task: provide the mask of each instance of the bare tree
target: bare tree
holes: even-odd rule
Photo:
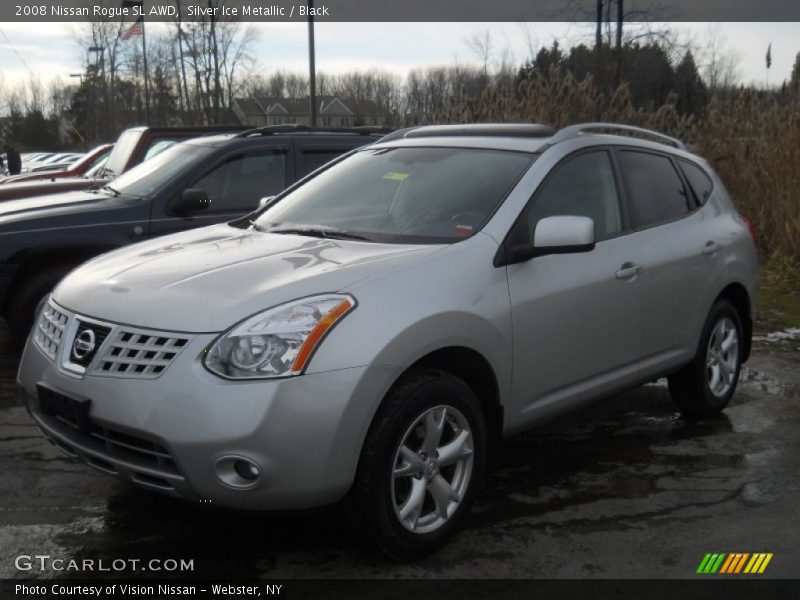
[[[186,53],[189,70],[194,74],[194,96],[195,104],[201,110],[203,120],[207,122],[219,122],[222,117],[222,109],[232,101],[238,85],[238,69],[249,60],[248,49],[257,38],[255,31],[251,26],[245,26],[241,22],[217,20],[211,17],[187,24],[184,28],[183,40],[186,46]],[[210,6],[219,5],[222,0],[210,0]]]
[[[705,43],[697,47],[693,52],[697,58],[701,73],[709,90],[713,93],[733,88],[738,82],[740,78],[740,71],[739,66],[741,58],[739,52],[729,45],[726,37],[719,27],[710,25],[702,37]]]
[[[531,23],[520,23],[518,24],[524,43],[527,56],[527,59],[532,59],[537,53],[539,46],[536,35]]]
[[[494,44],[491,32],[487,28],[477,32],[466,38],[465,42],[468,47],[479,59],[483,65],[483,71],[485,75],[488,75],[489,68],[494,48]]]

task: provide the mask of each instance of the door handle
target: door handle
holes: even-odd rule
[[[720,250],[720,245],[714,241],[711,240],[706,243],[702,249],[702,253],[705,255],[712,255]]]
[[[617,279],[630,279],[636,276],[642,271],[643,267],[635,264],[631,262],[625,262],[615,274]]]

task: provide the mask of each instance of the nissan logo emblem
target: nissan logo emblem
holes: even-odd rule
[[[86,329],[79,333],[74,340],[72,348],[72,352],[75,358],[79,360],[83,359],[95,350],[95,333],[90,329]]]

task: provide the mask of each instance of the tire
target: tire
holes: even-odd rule
[[[18,290],[13,295],[9,303],[6,318],[9,328],[12,344],[17,351],[22,348],[33,325],[36,312],[41,302],[56,285],[73,267],[61,265],[47,268],[42,270],[35,275],[23,281]]]
[[[474,497],[480,486],[486,463],[487,434],[485,421],[478,398],[463,381],[443,371],[426,369],[413,371],[399,380],[387,395],[373,421],[362,451],[354,488],[356,516],[374,544],[387,556],[396,560],[410,560],[433,552],[451,536],[468,513]]]
[[[719,413],[729,402],[735,392],[743,360],[744,341],[741,317],[734,303],[723,299],[714,304],[706,320],[696,355],[691,363],[668,378],[670,394],[674,402],[687,417],[707,417]]]

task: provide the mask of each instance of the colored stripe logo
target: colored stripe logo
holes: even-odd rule
[[[699,574],[759,574],[764,573],[773,556],[773,553],[706,553],[696,571]]]

